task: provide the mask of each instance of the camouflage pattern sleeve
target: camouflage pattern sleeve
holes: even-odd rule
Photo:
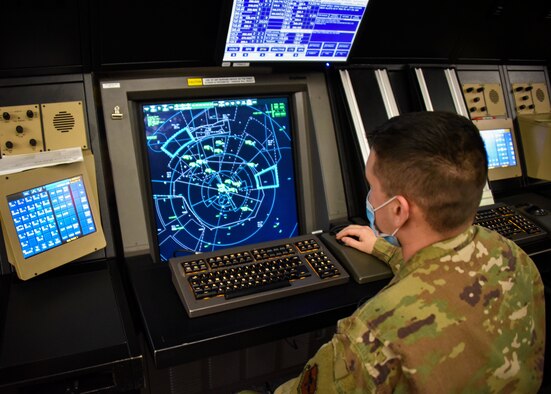
[[[401,370],[399,358],[373,336],[367,326],[354,315],[339,322],[338,330],[330,342],[322,346],[315,355],[308,361],[300,376],[285,383],[276,390],[274,394],[301,393],[391,393],[400,378]]]
[[[382,261],[388,264],[394,274],[399,271],[403,263],[402,249],[393,245],[387,241],[383,238],[378,238],[375,243],[373,248],[372,255]]]

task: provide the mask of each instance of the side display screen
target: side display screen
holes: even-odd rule
[[[480,132],[487,152],[488,160],[488,169],[497,168],[515,166],[517,165],[517,160],[511,132],[511,129],[496,129],[494,130],[481,130]]]
[[[76,176],[13,194],[8,196],[8,205],[24,258],[28,258],[95,232],[96,229],[82,176]]]

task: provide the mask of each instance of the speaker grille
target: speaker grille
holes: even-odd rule
[[[495,104],[497,104],[499,101],[499,94],[495,89],[491,89],[493,90],[490,90],[489,95],[490,101]]]
[[[539,102],[544,102],[545,98],[545,94],[543,90],[541,88],[537,88],[539,89],[536,89],[536,97]]]
[[[75,124],[75,120],[72,114],[65,111],[61,111],[55,115],[53,120],[53,124],[56,130],[63,132],[68,132],[73,129]]]

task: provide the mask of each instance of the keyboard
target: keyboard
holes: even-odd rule
[[[495,231],[521,245],[546,238],[547,232],[541,228],[535,223],[523,215],[513,207],[503,204],[495,204],[485,207],[479,208],[475,217],[474,224],[488,228]]]
[[[272,300],[341,284],[348,282],[349,276],[331,253],[315,235],[305,235],[283,240],[279,240],[227,249],[218,251],[173,258],[169,260],[173,283],[184,305],[189,317],[197,317]]]

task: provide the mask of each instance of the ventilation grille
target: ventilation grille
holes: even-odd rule
[[[491,89],[489,93],[489,98],[492,103],[497,104],[499,101],[499,94],[495,89]]]
[[[74,128],[75,124],[75,120],[72,114],[65,111],[61,111],[55,115],[53,120],[53,124],[56,130],[63,132],[69,132]]]
[[[544,102],[545,98],[545,94],[544,91],[540,88],[539,87],[536,91],[536,97],[539,102]]]

